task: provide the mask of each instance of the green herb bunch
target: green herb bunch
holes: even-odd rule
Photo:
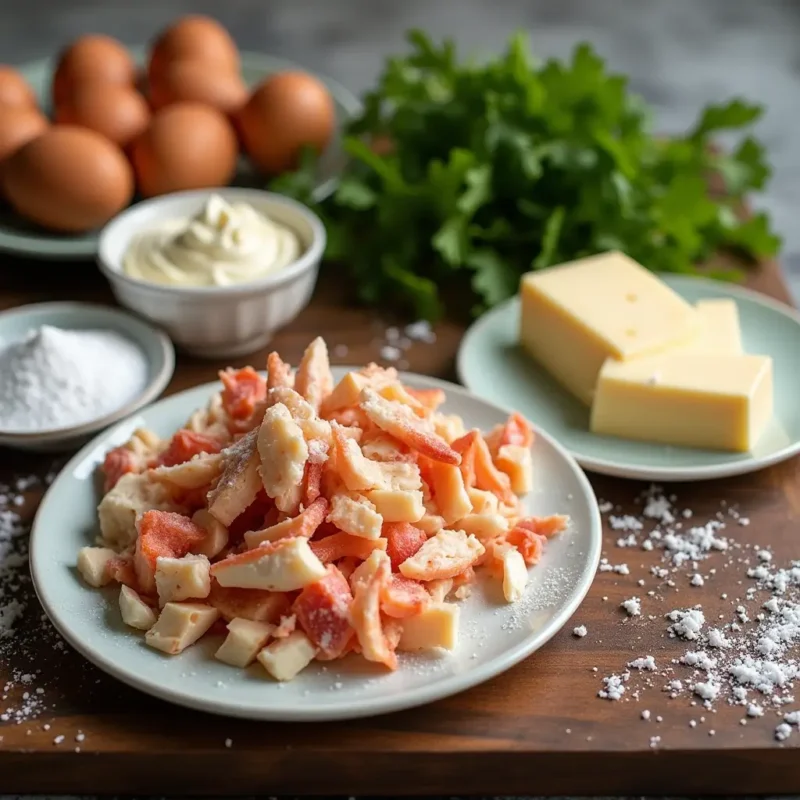
[[[578,45],[569,64],[554,59],[538,65],[530,59],[524,35],[513,36],[504,55],[485,64],[459,64],[452,41],[436,46],[422,32],[409,33],[410,55],[389,60],[375,90],[365,96],[363,114],[347,126],[343,145],[350,158],[336,193],[319,207],[330,235],[328,255],[346,269],[361,300],[373,305],[401,301],[420,318],[435,319],[443,312],[442,287],[469,281],[475,297],[475,314],[515,294],[522,273],[606,250],[619,249],[654,271],[694,273],[698,263],[725,248],[754,259],[774,254],[780,245],[764,213],[741,218],[742,196],[763,187],[770,173],[761,145],[752,137],[744,138],[734,151],[722,152],[712,146],[719,133],[748,126],[761,116],[761,108],[736,99],[726,104],[708,106],[687,135],[668,138],[654,136],[647,105],[628,90],[626,78],[611,74],[589,45]],[[308,202],[315,159],[307,157],[299,171],[279,178],[273,187]],[[721,177],[724,191],[709,194],[709,176]]]

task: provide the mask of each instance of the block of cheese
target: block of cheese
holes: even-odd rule
[[[650,272],[622,253],[610,252],[523,276],[521,287],[522,300],[520,338],[523,348],[567,389],[587,405],[591,404],[597,377],[606,358],[626,359],[658,353],[670,347],[693,339],[700,327],[700,318],[697,311]]]
[[[769,357],[750,355],[703,354],[679,352],[624,362],[608,359],[600,374],[591,416],[591,430],[595,433],[676,445],[734,451],[747,451],[753,448],[772,415],[773,395],[772,363]]]
[[[734,300],[725,298],[700,301],[696,302],[696,308],[701,318],[701,327],[696,338],[676,348],[682,351],[704,353],[714,353],[735,355],[743,353],[738,308]]]

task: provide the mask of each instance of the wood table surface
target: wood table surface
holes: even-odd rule
[[[544,648],[507,673],[472,690],[427,707],[364,720],[323,724],[275,724],[226,719],[178,708],[146,696],[104,675],[68,648],[57,648],[31,590],[27,618],[1,652],[0,682],[11,681],[4,705],[19,705],[24,690],[18,675],[39,670],[34,685],[44,687],[45,710],[35,719],[0,723],[0,793],[173,794],[216,795],[301,793],[362,795],[464,794],[663,795],[800,793],[800,759],[794,738],[780,746],[774,739],[775,716],[739,725],[743,709],[720,704],[712,722],[716,735],[708,736],[708,725],[690,729],[689,720],[702,712],[652,689],[645,703],[603,701],[597,697],[601,676],[620,671],[628,660],[647,652],[668,660],[687,649],[664,635],[664,625],[628,625],[614,609],[635,591],[635,577],[646,575],[659,556],[638,550],[626,553],[632,577],[601,572],[573,621]],[[722,500],[740,504],[751,520],[747,540],[772,548],[777,559],[797,558],[800,532],[800,459],[740,478],[670,487],[697,516],[714,514]],[[361,363],[378,359],[388,319],[348,305],[340,280],[328,274],[308,309],[271,344],[294,364],[311,337],[322,333],[331,345],[346,345],[349,352],[334,363]],[[0,308],[50,300],[111,301],[107,288],[91,266],[39,264],[0,266]],[[464,328],[454,322],[437,325],[435,344],[415,343],[407,353],[408,369],[453,380],[454,356]],[[632,511],[642,484],[590,475],[598,496]],[[45,473],[53,459],[0,450],[0,482],[33,471]],[[222,364],[180,358],[169,393],[213,378]],[[713,612],[723,591],[736,595],[738,575],[720,574],[712,584],[692,591],[691,599]],[[776,264],[766,264],[748,280],[752,287],[788,303],[788,295]],[[691,602],[683,595],[665,599],[663,611]],[[32,517],[39,494],[32,491],[22,511]],[[605,529],[605,553],[611,556],[617,534]],[[570,634],[574,625],[585,624],[591,635],[579,640]],[[263,366],[265,351],[238,361]],[[645,706],[651,711],[651,723],[639,718]],[[652,735],[662,737],[658,749],[649,747]]]

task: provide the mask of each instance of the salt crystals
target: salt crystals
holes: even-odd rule
[[[578,638],[582,638],[586,636],[588,632],[586,626],[581,625],[573,628],[573,635]]]
[[[632,597],[622,602],[621,606],[629,616],[641,616],[641,600],[637,597]]]
[[[603,678],[604,688],[597,693],[600,698],[616,701],[620,700],[625,693],[625,688],[624,684],[628,681],[631,673],[627,672],[620,675],[613,675]]]
[[[656,671],[656,665],[653,655],[648,655],[636,659],[628,663],[627,666],[632,669],[651,671]]]
[[[705,622],[705,617],[702,611],[697,608],[685,610],[674,610],[666,616],[673,624],[669,626],[668,630],[671,637],[678,637],[688,640],[696,640]]]

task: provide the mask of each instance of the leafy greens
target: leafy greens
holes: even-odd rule
[[[365,96],[363,113],[347,126],[343,146],[350,159],[335,193],[318,207],[329,233],[328,255],[348,270],[361,300],[373,304],[401,301],[420,318],[434,319],[444,311],[440,289],[469,281],[476,300],[476,313],[515,294],[521,273],[603,251],[619,248],[652,270],[693,273],[697,264],[722,249],[733,249],[753,259],[774,254],[780,245],[764,213],[742,218],[739,212],[744,194],[763,188],[770,174],[761,145],[749,136],[732,152],[720,152],[712,142],[722,132],[746,127],[758,119],[762,109],[738,99],[707,107],[686,135],[660,139],[652,131],[648,110],[642,100],[628,91],[626,78],[608,73],[603,62],[587,43],[577,47],[569,63],[552,60],[537,65],[530,59],[524,35],[514,35],[504,56],[484,64],[459,64],[452,41],[436,45],[419,31],[412,31],[408,56],[389,59],[376,88]],[[272,187],[310,203],[315,157],[308,153],[298,171],[278,178]],[[724,183],[723,192],[709,193],[709,176],[714,174]]]

